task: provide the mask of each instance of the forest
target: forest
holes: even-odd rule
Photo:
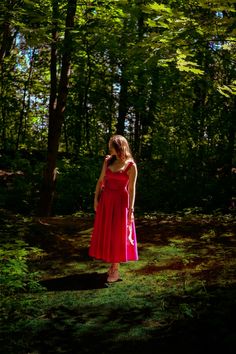
[[[59,214],[68,214],[81,210],[91,210],[94,187],[104,157],[107,153],[107,144],[110,136],[116,133],[126,135],[139,168],[137,209],[153,211],[158,210],[173,211],[194,207],[206,210],[221,208],[226,209],[235,206],[235,126],[236,122],[235,41],[235,1],[214,1],[210,8],[207,1],[164,1],[160,3],[152,1],[26,1],[3,1],[1,7],[1,40],[0,61],[1,65],[0,108],[1,164],[2,168],[21,171],[23,175],[12,182],[10,191],[3,188],[1,195],[1,205],[9,204],[20,212],[38,211],[39,203],[42,214],[48,215],[52,212]]]
[[[236,0],[161,0],[1,0],[0,7],[0,248],[1,334],[0,343],[4,354],[87,353],[145,353],[149,345],[164,353],[169,353],[174,343],[190,354],[205,350],[209,352],[217,347],[230,354],[236,343],[234,318],[236,314],[235,289],[236,160]],[[95,188],[108,147],[110,136],[120,134],[128,139],[138,170],[135,213],[141,260],[135,264],[124,265],[124,281],[108,287],[104,280],[104,265],[90,259],[87,253],[94,217],[93,202]],[[184,343],[177,337],[185,333],[189,336]],[[51,341],[41,338],[47,331],[51,336]],[[97,346],[89,341],[90,335],[95,335]],[[62,333],[66,333],[65,343],[61,338]]]

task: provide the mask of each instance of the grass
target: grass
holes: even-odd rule
[[[40,272],[42,291],[34,293],[26,292],[3,297],[1,304],[1,354],[34,354],[57,353],[79,354],[90,353],[146,353],[150,351],[162,354],[177,351],[186,353],[213,352],[217,349],[227,353],[233,353],[236,345],[236,300],[235,218],[231,215],[195,215],[189,214],[163,215],[145,215],[136,220],[140,261],[121,264],[121,281],[110,285],[106,283],[107,264],[88,258],[88,249],[93,222],[92,217],[59,217],[39,219],[23,219],[19,216],[6,215],[6,225],[18,225],[25,241],[31,246],[40,247],[44,252],[38,257],[30,259],[30,270]]]

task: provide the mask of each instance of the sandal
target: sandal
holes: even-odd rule
[[[115,282],[119,280],[119,274],[118,269],[114,269],[113,271],[112,268],[109,272],[109,274],[107,280],[107,281],[113,283],[111,282]]]

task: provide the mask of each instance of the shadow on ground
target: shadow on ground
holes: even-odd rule
[[[80,290],[84,290],[101,289],[107,287],[107,273],[100,274],[96,272],[93,273],[81,274],[66,276],[65,277],[49,279],[41,281],[40,284],[49,291],[64,291],[69,290],[73,291]]]

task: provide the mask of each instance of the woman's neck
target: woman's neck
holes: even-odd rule
[[[116,157],[117,163],[122,164],[126,162],[126,159],[120,159],[117,155]]]

